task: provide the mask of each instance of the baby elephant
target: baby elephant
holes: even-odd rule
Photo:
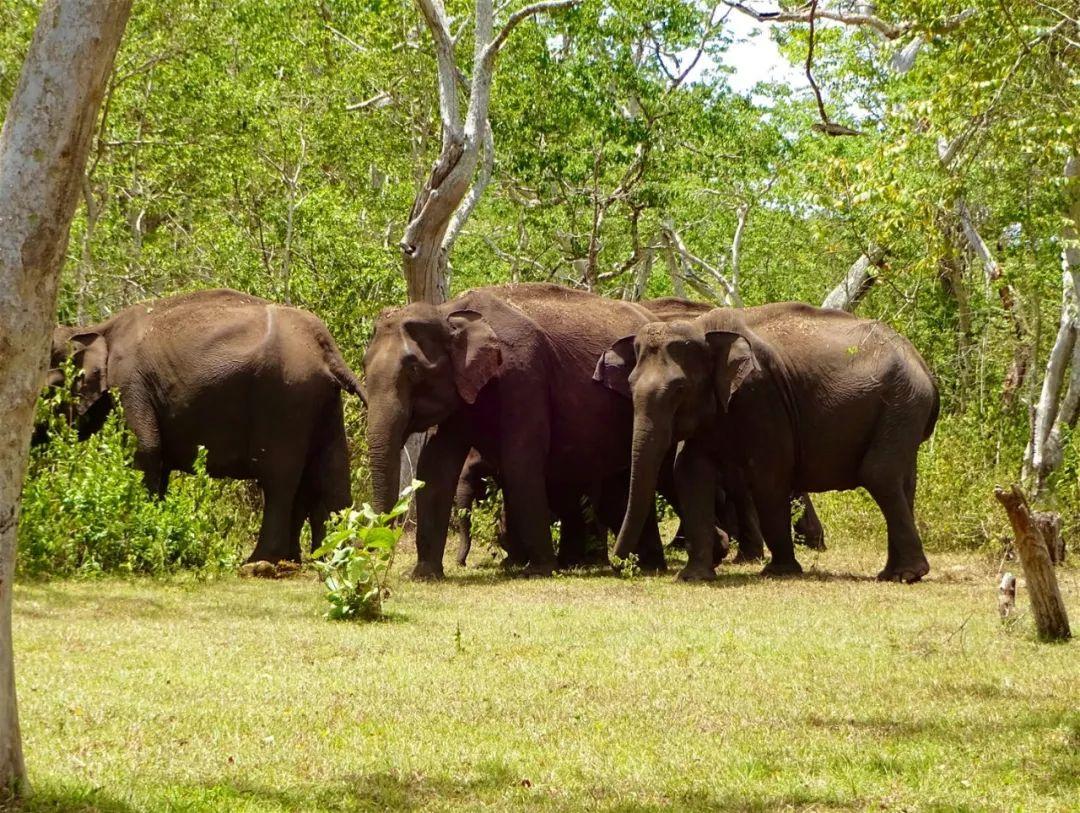
[[[310,313],[223,288],[180,295],[129,307],[100,324],[84,327],[55,328],[48,384],[63,385],[62,362],[70,356],[82,373],[72,385],[78,399],[75,418],[82,438],[100,428],[112,404],[109,390],[118,391],[126,422],[137,438],[135,462],[151,495],[163,496],[172,470],[191,471],[199,445],[207,449],[206,469],[210,476],[257,480],[264,496],[264,512],[258,542],[249,560],[299,560],[301,526],[308,519],[316,547],[321,541],[327,516],[351,503],[348,455],[340,394],[342,388],[362,397],[361,387],[322,321]]]

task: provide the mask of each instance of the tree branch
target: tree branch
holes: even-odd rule
[[[485,62],[493,62],[499,51],[512,31],[523,21],[540,13],[547,13],[568,8],[579,4],[583,0],[546,0],[525,7],[511,15],[505,24],[486,49],[483,58]]]
[[[454,48],[445,11],[441,0],[415,0],[432,36],[436,54],[441,118],[443,127],[443,150],[447,150],[453,142],[460,141],[462,128],[457,95],[457,68],[454,53]]]

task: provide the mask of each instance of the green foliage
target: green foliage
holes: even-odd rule
[[[51,410],[60,395],[53,394],[38,413],[50,420],[50,441],[32,449],[28,475],[23,492],[17,558],[18,574],[31,577],[92,576],[108,573],[161,575],[187,568],[207,575],[235,568],[257,532],[259,511],[244,483],[209,479],[205,469],[205,451],[201,449],[193,475],[174,475],[164,500],[152,499],[143,486],[141,473],[133,467],[134,439],[124,427],[122,409],[116,407],[100,432],[80,443],[76,431]]]
[[[860,26],[819,25],[813,69],[832,117],[865,133],[860,138],[827,138],[813,129],[818,109],[807,89],[761,81],[750,95],[733,91],[725,58],[739,11],[711,26],[707,8],[690,0],[587,0],[572,8],[518,25],[500,53],[490,109],[496,150],[493,178],[450,257],[452,291],[510,280],[552,280],[619,297],[671,295],[676,289],[663,224],[675,226],[690,252],[728,275],[738,213],[746,211],[737,287],[746,305],[790,299],[819,303],[869,245],[885,249],[878,282],[859,307],[859,314],[885,321],[913,340],[940,382],[943,417],[932,446],[924,446],[920,503],[930,538],[945,544],[982,545],[996,533],[1000,512],[985,487],[991,479],[1016,479],[1042,369],[1061,307],[1060,250],[1066,208],[1061,165],[1080,143],[1080,79],[1073,26],[1053,4],[890,0],[875,6],[880,19],[914,28],[895,41]],[[96,206],[77,215],[59,297],[61,322],[89,322],[142,299],[221,284],[311,309],[323,318],[356,369],[378,311],[405,301],[399,244],[415,194],[440,147],[434,54],[414,4],[360,1],[215,4],[154,0],[135,4],[108,93],[83,192]],[[0,117],[4,114],[38,10],[34,0],[0,3]],[[1076,489],[1080,452],[1072,440],[1046,500],[1062,509],[1066,527],[1080,526]],[[958,230],[957,201],[963,201],[1001,269],[1000,282],[991,284]],[[772,25],[771,35],[794,66],[806,59],[806,26]],[[351,404],[346,410],[357,482],[365,487],[362,418]],[[464,70],[470,55],[470,3],[452,0],[447,11],[460,25],[459,59]],[[925,39],[909,72],[894,71],[892,58],[919,36]],[[1022,357],[1027,378],[1008,399],[1002,396],[1007,372]],[[970,131],[950,165],[941,164],[938,146]],[[684,82],[674,82],[700,44],[703,56]],[[942,23],[967,7],[975,11],[959,26]],[[478,537],[489,535],[481,508]]]
[[[359,511],[351,508],[338,513],[332,518],[324,543],[313,553],[313,557],[330,556],[325,562],[315,561],[315,566],[323,577],[327,589],[326,598],[330,605],[325,617],[336,620],[373,620],[383,617],[383,601],[389,596],[389,576],[403,527],[394,523],[396,519],[406,514],[413,496],[424,484],[415,480],[401,492],[397,502],[388,513],[378,513],[366,502]]]

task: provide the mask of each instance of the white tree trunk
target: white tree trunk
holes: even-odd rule
[[[70,222],[78,200],[81,181],[103,92],[130,10],[130,0],[47,0],[41,9],[38,24],[0,135],[0,413],[4,416],[0,424],[0,789],[22,787],[25,777],[15,693],[11,629],[12,587],[20,496],[26,464],[35,402],[41,389],[51,330],[55,322],[57,279],[66,252]]]
[[[822,302],[821,308],[835,309],[852,312],[873,285],[876,279],[874,268],[882,260],[883,252],[877,248],[871,248],[868,252],[861,254],[838,285],[832,289]]]
[[[1062,236],[1062,308],[1057,336],[1048,359],[1041,392],[1035,411],[1031,435],[1024,459],[1023,480],[1032,485],[1036,496],[1048,477],[1061,462],[1061,435],[1064,427],[1075,425],[1080,401],[1080,267],[1080,157],[1074,156],[1068,160],[1064,171],[1069,197],[1069,210]],[[1071,362],[1071,372],[1067,391],[1059,403],[1064,381]]]
[[[459,73],[455,56],[455,44],[442,0],[415,0],[431,35],[436,55],[442,131],[442,148],[425,184],[415,199],[401,243],[409,300],[439,304],[449,297],[448,266],[449,252],[490,179],[494,149],[488,117],[491,87],[498,53],[513,29],[523,21],[539,13],[556,11],[577,4],[581,0],[548,0],[530,5],[510,15],[496,35],[494,26],[495,12],[492,0],[476,0],[473,19],[474,49],[467,110],[463,119],[458,101]],[[479,177],[474,178],[483,150],[484,160]]]

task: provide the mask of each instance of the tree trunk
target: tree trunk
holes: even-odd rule
[[[849,269],[844,278],[824,299],[821,307],[852,312],[876,281],[874,270],[881,262],[885,253],[875,247],[862,254]]]
[[[1008,490],[1001,488],[995,489],[995,496],[1007,512],[1015,535],[1015,543],[1023,567],[1039,638],[1045,641],[1062,641],[1071,637],[1067,615],[1056,578],[1052,561],[1039,527],[1034,521],[1024,495],[1018,486],[1014,485]]]
[[[55,323],[57,284],[101,99],[130,10],[130,0],[47,0],[41,9],[38,24],[0,135],[0,412],[5,418],[0,424],[0,786],[17,792],[24,785],[25,774],[16,704],[11,631],[12,588],[20,497],[24,477],[35,402],[42,387],[51,329]]]

